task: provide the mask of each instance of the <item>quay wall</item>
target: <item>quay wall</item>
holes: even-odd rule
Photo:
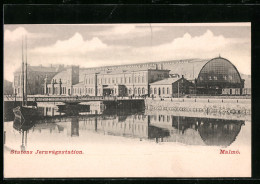
[[[235,100],[226,102],[221,100],[208,100],[194,99],[158,99],[146,98],[145,101],[145,108],[147,115],[154,114],[155,112],[160,114],[177,115],[183,115],[193,117],[206,117],[211,118],[232,119],[238,119],[251,120],[251,101],[250,99],[239,101]]]

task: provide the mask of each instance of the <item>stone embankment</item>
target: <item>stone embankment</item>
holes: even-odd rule
[[[147,112],[157,111],[163,114],[185,114],[185,116],[199,117],[203,116],[211,118],[237,119],[251,120],[251,99],[231,99],[227,100],[219,99],[197,99],[199,98],[193,99],[189,98],[175,99],[168,98],[163,99],[157,98],[158,99],[147,98],[145,101],[145,107]]]

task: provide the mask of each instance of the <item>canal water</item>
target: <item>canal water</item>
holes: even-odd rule
[[[240,118],[228,119],[224,117],[212,118],[212,116],[193,115],[159,111],[151,112],[141,107],[122,109],[109,108],[105,109],[98,104],[87,105],[79,108],[76,115],[62,105],[50,103],[42,103],[38,105],[39,119],[32,120],[30,124],[21,130],[17,126],[17,122],[9,119],[4,124],[5,137],[4,150],[4,177],[117,177],[247,177],[251,176],[251,120]],[[70,108],[75,110],[74,106]]]

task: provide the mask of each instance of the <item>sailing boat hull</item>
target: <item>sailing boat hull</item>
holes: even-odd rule
[[[37,119],[38,114],[37,107],[33,106],[19,106],[13,109],[13,110],[15,117],[15,119],[19,120],[21,122],[27,121],[31,121],[35,119],[36,117]]]

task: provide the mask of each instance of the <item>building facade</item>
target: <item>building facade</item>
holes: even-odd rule
[[[186,79],[182,76],[181,78],[167,78],[150,84],[150,97],[180,97],[187,94],[194,94],[194,84]]]
[[[109,71],[84,75],[84,81],[75,85],[73,85],[74,91],[73,95],[77,95],[100,96],[138,96],[149,95],[149,83],[167,78],[168,78],[169,74],[169,70],[147,69],[149,70],[129,71]]]
[[[228,60],[224,58],[219,57],[210,60],[203,66],[198,75],[198,77],[196,81],[197,93],[204,94],[221,94],[226,92],[226,91],[222,89],[229,88],[233,88],[233,94],[241,95],[242,94],[242,90],[244,87],[244,80],[242,80],[240,75],[238,71],[234,65]],[[231,93],[232,95],[232,90]]]
[[[175,97],[179,94],[196,94],[211,95],[228,94],[240,95],[246,93],[250,93],[250,89],[244,89],[244,82],[235,66],[228,60],[221,57],[216,58],[199,60],[201,59],[178,60],[136,64],[113,66],[90,68],[79,68],[79,66],[59,67],[42,67],[28,66],[28,94],[37,95],[37,94],[50,95],[63,95],[68,96],[73,95],[84,96],[82,95],[95,96],[150,96]],[[14,93],[21,94],[22,79],[20,70],[15,73],[14,80]],[[181,81],[174,81],[173,78],[180,79],[181,75]]]
[[[40,94],[44,94],[44,84],[46,76],[49,79],[53,78],[57,73],[61,72],[64,68],[64,66],[62,65],[46,67],[39,65],[41,66],[32,66],[28,65],[27,68],[27,94],[30,95]],[[15,94],[19,96],[23,95],[22,94],[22,68],[18,68],[14,73],[13,92]],[[26,82],[24,77],[24,83]]]
[[[79,66],[71,66],[66,69],[58,73],[53,77],[49,79],[49,77],[47,76],[45,77],[44,84],[44,94],[47,95],[73,95],[73,85],[78,84],[79,82]]]

